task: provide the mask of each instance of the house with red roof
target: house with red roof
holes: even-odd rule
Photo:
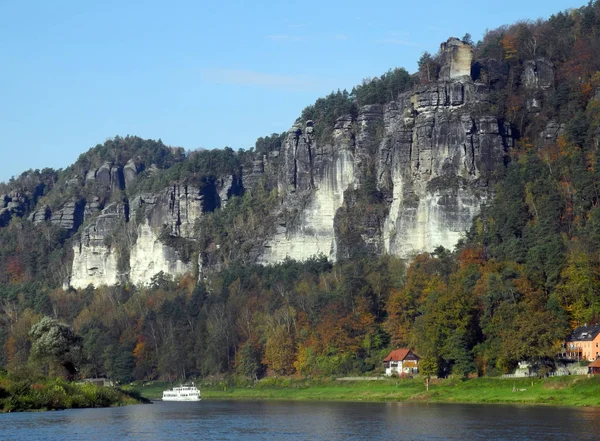
[[[587,366],[588,368],[588,374],[600,374],[600,358],[598,358]]]
[[[407,348],[399,348],[391,351],[383,361],[386,375],[390,376],[394,374],[399,375],[414,374],[418,374],[418,367],[419,357]]]

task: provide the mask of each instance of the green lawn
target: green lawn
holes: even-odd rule
[[[351,401],[381,401],[483,403],[544,404],[570,406],[600,406],[600,377],[588,378],[584,376],[567,376],[544,379],[515,379],[481,378],[466,380],[455,379],[431,380],[429,391],[426,392],[424,379],[387,379],[372,381],[303,380],[286,378],[263,380],[253,385],[241,386],[234,386],[225,382],[199,383],[203,399],[306,400]],[[160,399],[163,390],[171,386],[165,383],[155,383],[136,388],[142,396],[152,399]]]

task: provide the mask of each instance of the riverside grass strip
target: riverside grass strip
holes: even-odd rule
[[[565,406],[600,406],[600,378],[581,376],[567,376],[540,379],[534,378],[511,379],[489,378],[431,380],[429,390],[426,391],[424,379],[384,379],[376,381],[339,381],[327,379],[309,380],[283,378],[277,379],[265,379],[255,384],[228,384],[224,381],[200,383],[203,399],[327,401],[380,402],[392,401],[405,402],[416,402],[494,404],[552,405]],[[151,386],[136,388],[145,398],[158,399],[162,391],[169,384],[159,383]]]

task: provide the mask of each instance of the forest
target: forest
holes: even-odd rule
[[[494,191],[494,198],[487,203],[455,250],[440,248],[405,261],[392,256],[357,253],[334,263],[319,255],[303,263],[291,260],[270,267],[244,263],[244,250],[234,245],[247,231],[235,227],[266,216],[275,196],[266,183],[252,192],[233,196],[227,206],[204,216],[195,247],[211,247],[211,237],[223,237],[221,247],[231,249],[229,266],[198,279],[195,273],[173,280],[168,274],[158,273],[149,286],[138,287],[126,284],[80,290],[63,289],[64,272],[71,253],[69,234],[50,223],[33,224],[25,218],[13,218],[0,232],[0,370],[67,377],[107,377],[120,382],[156,379],[170,380],[228,374],[255,380],[268,375],[309,377],[380,373],[384,356],[395,347],[411,347],[420,356],[423,375],[495,376],[512,371],[520,360],[531,361],[543,373],[553,369],[565,338],[574,327],[600,322],[600,57],[600,0],[579,8],[557,13],[547,20],[525,21],[491,30],[474,45],[474,74],[492,86],[489,108],[511,128],[518,142],[509,150]],[[228,149],[190,153],[155,142],[129,137],[113,139],[83,155],[72,167],[83,169],[106,156],[123,165],[136,154],[161,167],[160,173],[143,172],[135,190],[161,188],[171,182],[203,182],[224,170],[235,173],[252,159],[252,153]],[[406,90],[438,79],[440,62],[437,54],[423,53],[415,75],[397,67],[348,91],[333,92],[305,109],[300,119],[321,122],[318,137],[326,141],[337,116],[356,112],[360,105],[389,102]],[[0,193],[26,188],[33,204],[42,201],[52,208],[83,189],[64,184],[69,170],[30,170],[0,186]],[[531,96],[521,79],[528,60],[545,59],[555,67],[555,85],[545,96]],[[282,142],[282,134],[258,138],[254,152],[267,152]],[[505,75],[499,79],[476,68],[496,59]],[[551,121],[561,128],[555,142],[546,142],[541,134]],[[364,201],[376,208],[375,187]],[[122,194],[105,195],[117,200]]]

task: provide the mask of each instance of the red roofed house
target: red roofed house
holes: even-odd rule
[[[404,348],[391,351],[389,355],[383,360],[385,367],[386,375],[390,376],[394,374],[400,375],[405,374],[418,374],[418,365],[419,357],[413,353],[410,349]]]
[[[597,359],[588,365],[588,373],[591,374],[600,374],[600,358]]]

